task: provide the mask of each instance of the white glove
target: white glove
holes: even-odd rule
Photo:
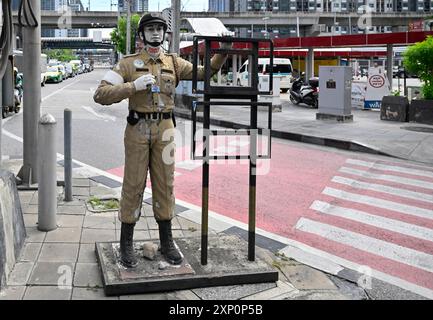
[[[156,83],[155,77],[151,74],[146,74],[138,78],[134,81],[134,85],[137,92],[138,91],[146,90],[148,85],[152,85]]]
[[[223,49],[232,49],[232,42],[220,42],[220,48]],[[232,37],[234,36],[234,32],[229,31],[227,32],[223,32],[218,36],[225,37]]]

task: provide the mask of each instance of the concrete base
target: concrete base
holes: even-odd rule
[[[0,170],[0,289],[5,285],[9,274],[12,270],[24,244],[26,236],[26,232],[24,222],[20,201],[15,181],[15,177],[11,172]]]
[[[316,120],[331,120],[339,122],[353,122],[353,115],[336,115],[332,114],[316,113]]]
[[[168,265],[159,252],[153,261],[143,257],[142,250],[143,244],[150,241],[135,241],[135,248],[136,254],[139,259],[139,265],[133,269],[127,269],[118,264],[118,243],[96,243],[96,252],[101,270],[104,289],[106,295],[119,295],[180,290],[205,287],[244,284],[274,282],[278,280],[278,272],[263,261],[259,259],[253,262],[247,260],[247,243],[238,237],[230,235],[221,235],[209,238],[208,259],[208,264],[204,266],[200,263],[201,259],[200,254],[200,238],[190,238],[176,239],[176,243],[184,256],[184,262],[178,266]]]

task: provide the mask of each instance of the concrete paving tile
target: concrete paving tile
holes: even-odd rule
[[[9,275],[7,282],[8,287],[9,286],[25,286],[27,283],[33,268],[34,264],[34,262],[17,262]]]
[[[328,278],[326,274],[322,272],[305,265],[282,265],[281,269],[288,279],[297,289],[302,290],[336,290],[337,288],[332,281]]]
[[[19,260],[21,262],[35,262],[37,259],[39,255],[42,245],[42,243],[25,243],[20,255]]]
[[[153,216],[151,217],[147,217],[145,218],[147,222],[147,225],[149,229],[158,229],[158,225],[154,217]]]
[[[24,221],[24,223],[26,227],[35,227],[37,226],[38,218],[38,214],[25,214],[23,215]]]
[[[236,300],[262,292],[268,290],[272,289],[277,287],[276,283],[260,283],[258,284],[247,284],[243,285],[223,286],[194,289],[191,291],[203,300]]]
[[[281,281],[277,281],[277,287],[258,293],[242,298],[242,300],[268,300],[277,298],[281,298],[288,294],[298,290],[289,283]]]
[[[27,206],[23,206],[22,209],[23,214],[37,214],[38,212],[38,206],[36,202],[36,205],[30,204]]]
[[[72,186],[75,187],[90,187],[90,180],[87,178],[73,178],[72,181]]]
[[[45,238],[46,238],[47,232],[38,231],[36,227],[32,227],[30,228],[26,228],[27,237],[26,240],[27,243],[32,242],[44,242]]]
[[[72,191],[73,196],[85,196],[89,197],[90,195],[90,187],[74,187],[73,186]]]
[[[63,199],[58,201],[58,205],[59,207],[62,206],[85,206],[84,201],[82,201],[74,197],[72,201],[64,201]]]
[[[0,291],[0,301],[3,300],[7,300],[11,301],[20,300],[23,298],[26,288],[26,286],[9,286]]]
[[[116,225],[115,218],[112,212],[108,214],[106,212],[104,215],[100,215],[96,214],[92,215],[88,215],[85,217],[83,226],[84,228],[97,229],[115,229]]]
[[[168,300],[168,294],[166,293],[147,293],[149,294],[144,294],[128,295],[120,296],[119,299],[122,300]]]
[[[84,216],[80,215],[59,215],[58,213],[57,218],[57,223],[60,228],[80,228],[83,226]]]
[[[53,242],[72,243],[78,243],[80,242],[81,234],[81,228],[58,228],[58,229],[48,232],[47,236],[45,240],[47,242]]]
[[[32,285],[51,285],[55,286],[59,285],[66,286],[72,286],[72,280],[74,272],[74,268],[75,264],[68,262],[37,262],[34,268],[28,283]]]
[[[329,290],[302,290],[298,292],[293,292],[293,293],[287,296],[282,298],[283,299],[298,300],[350,300],[350,298],[344,295],[337,291]]]
[[[116,297],[106,296],[103,290],[104,289],[96,288],[84,288],[74,287],[73,289],[72,296],[72,300],[119,300],[119,297]]]
[[[40,262],[57,262],[61,261],[70,262],[76,262],[78,256],[79,244],[71,243],[44,243],[38,260]]]
[[[57,214],[66,215],[85,215],[86,211],[84,202],[82,202],[82,206],[63,205],[59,205],[57,208]]]
[[[66,289],[62,289],[56,286],[32,286],[27,288],[23,300],[70,300],[72,293],[72,288]]]
[[[191,290],[179,290],[181,291],[177,291],[171,292],[167,294],[167,298],[170,300],[200,300],[200,298]]]
[[[74,287],[98,287],[102,288],[103,287],[101,278],[101,274],[98,263],[77,263],[76,266],[74,279],[73,283]]]
[[[97,263],[97,261],[95,249],[95,244],[80,244],[78,260],[79,263]]]
[[[177,221],[178,221],[180,225],[182,230],[189,230],[191,231],[200,230],[200,224],[193,222],[180,216],[177,216]]]
[[[83,235],[82,233],[81,244],[86,243],[93,244],[96,242],[108,242],[115,241],[115,230],[101,229],[83,229]]]

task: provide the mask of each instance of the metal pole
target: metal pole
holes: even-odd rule
[[[249,178],[249,212],[248,235],[248,261],[255,261],[255,238],[256,216],[256,176],[257,154],[257,104],[252,104],[250,111],[251,134],[250,143],[250,155]],[[256,103],[257,101],[257,96],[253,98],[252,97],[251,102]]]
[[[209,151],[210,141],[209,143],[210,135],[210,106],[206,103],[211,100],[206,96],[204,98],[204,113],[203,128],[204,132],[203,136],[204,144],[203,157],[202,180],[202,214],[201,237],[201,265],[207,265],[208,239],[208,217],[209,185],[209,169],[210,155]]]
[[[38,159],[39,175],[38,179],[39,183],[38,196],[38,230],[43,231],[50,231],[57,228],[56,216],[57,212],[57,186],[56,165],[57,161],[56,148],[56,120],[51,114],[44,114],[39,121],[39,133],[40,151]]]
[[[393,86],[393,46],[392,44],[388,44],[387,47],[387,59],[386,63],[387,75],[390,85],[390,89],[392,90]]]
[[[72,132],[71,127],[72,115],[72,111],[69,109],[65,109],[64,112],[64,168],[65,190],[65,201],[73,201],[72,192],[72,157],[71,153]]]
[[[127,10],[127,22],[126,45],[126,53],[127,55],[131,54],[131,4],[130,0],[126,0]]]
[[[23,68],[23,74],[24,78],[23,87],[23,138],[24,142],[23,157],[23,166],[19,174],[23,184],[29,186],[34,183],[37,183],[38,172],[37,170],[38,140],[38,123],[40,116],[41,90],[41,72],[40,68],[41,50],[41,30],[40,23],[41,19],[40,8],[41,1],[32,1],[33,13],[38,24],[38,27],[23,27],[23,58],[24,63]]]
[[[171,44],[172,53],[176,53],[179,54],[180,32],[180,11],[181,9],[180,4],[180,0],[172,0],[172,12],[173,16],[172,27],[172,46]]]

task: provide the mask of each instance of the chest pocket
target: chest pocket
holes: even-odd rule
[[[170,95],[174,95],[176,85],[175,82],[175,77],[171,70],[163,70],[165,69],[161,70],[161,91],[166,94]]]
[[[150,73],[148,68],[136,68],[134,73],[133,74],[131,78],[132,81],[134,81],[138,78],[148,73]]]

